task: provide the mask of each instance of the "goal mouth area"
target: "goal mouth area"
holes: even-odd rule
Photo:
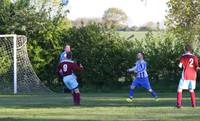
[[[9,35],[0,35],[0,85],[0,94],[12,93],[17,94],[17,93],[24,94],[45,94],[53,92],[43,84],[35,72],[31,64],[30,60],[28,56],[27,47],[27,37],[23,35],[18,35],[13,34]]]

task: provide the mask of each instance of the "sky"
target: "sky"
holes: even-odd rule
[[[128,16],[128,25],[131,26],[141,26],[150,21],[157,23],[156,22],[164,23],[167,7],[166,2],[168,1],[166,0],[147,0],[146,4],[145,5],[145,0],[69,0],[68,8],[70,9],[70,14],[69,12],[68,17],[72,20],[74,20],[78,18],[101,18],[103,15],[105,10],[106,10],[109,8],[114,7],[121,8]]]

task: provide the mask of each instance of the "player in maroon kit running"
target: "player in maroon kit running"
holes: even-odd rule
[[[191,53],[191,47],[190,45],[186,45],[185,48],[185,54],[182,55],[180,59],[180,62],[179,67],[182,68],[183,68],[182,77],[180,80],[178,88],[177,99],[177,105],[176,103],[177,108],[181,108],[182,106],[182,91],[185,90],[189,90],[191,99],[192,107],[196,107],[196,100],[195,91],[194,91],[196,87],[196,84],[197,72],[199,68],[198,61],[198,57],[192,54]]]
[[[64,84],[68,87],[67,88],[71,90],[73,97],[74,106],[75,105],[80,105],[80,92],[78,88],[78,84],[79,85],[76,78],[73,73],[77,71],[79,71],[83,70],[83,66],[80,64],[78,64],[71,59],[72,57],[71,53],[66,53],[64,56],[64,60],[60,62],[60,63],[57,68],[57,74],[64,79],[63,80]]]

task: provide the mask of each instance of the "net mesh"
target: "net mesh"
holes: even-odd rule
[[[16,43],[17,45],[17,89],[18,93],[49,93],[51,92],[40,80],[36,74],[33,69],[30,61],[28,56],[27,49],[27,44],[26,46],[27,38],[24,36],[19,36],[18,34]],[[14,83],[13,85],[14,67],[14,53],[13,49],[14,41],[14,36],[5,36],[1,35],[0,38],[0,93],[12,93],[13,91]]]

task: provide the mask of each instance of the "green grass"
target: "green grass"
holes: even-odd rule
[[[184,98],[184,107],[181,109],[177,109],[174,107],[176,99],[175,100],[176,94],[172,94],[160,93],[160,101],[156,102],[147,94],[136,94],[137,99],[132,103],[128,103],[125,101],[127,94],[96,93],[98,94],[82,94],[82,104],[80,107],[76,107],[72,106],[70,94],[66,95],[61,94],[47,95],[0,95],[0,120],[3,121],[144,121],[183,121],[181,120],[190,121],[198,121],[200,118],[200,108],[198,107],[194,109],[190,107],[190,102],[189,95],[183,95],[187,98]]]

